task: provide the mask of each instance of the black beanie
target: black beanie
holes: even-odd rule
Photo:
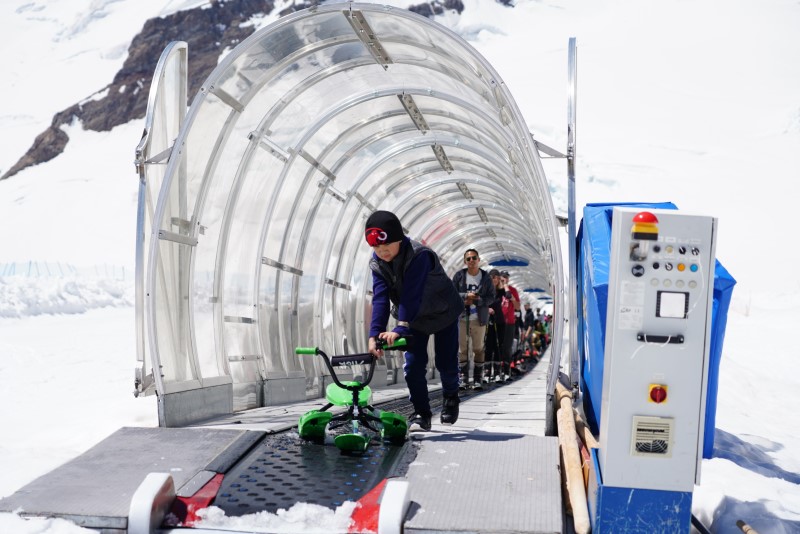
[[[387,211],[376,211],[371,214],[367,220],[365,228],[365,237],[369,245],[373,246],[401,241],[404,236],[402,225],[396,215]]]

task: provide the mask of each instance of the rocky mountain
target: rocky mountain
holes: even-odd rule
[[[77,118],[85,129],[102,132],[145,116],[151,79],[161,53],[169,42],[178,40],[187,41],[190,53],[188,69],[190,101],[200,88],[203,82],[218,63],[221,53],[235,46],[255,31],[253,26],[243,24],[255,15],[271,13],[275,7],[273,0],[212,0],[211,5],[177,12],[168,16],[150,19],[132,41],[122,68],[110,83],[85,100],[77,103],[55,115],[50,126],[37,136],[29,150],[0,179],[6,179],[31,166],[51,160],[61,154],[70,140],[61,127]],[[465,9],[461,0],[438,0],[410,6],[409,10],[431,18],[448,10],[454,10],[460,14]],[[280,16],[320,4],[321,0],[297,1],[281,12]],[[495,0],[508,6],[510,0]]]

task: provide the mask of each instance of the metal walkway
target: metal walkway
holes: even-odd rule
[[[479,532],[554,533],[563,531],[564,519],[561,491],[560,461],[557,437],[544,437],[546,405],[546,377],[549,350],[535,368],[514,382],[497,387],[491,391],[471,397],[461,403],[459,421],[453,426],[434,424],[431,432],[423,434],[413,442],[419,446],[415,461],[410,464],[406,478],[409,482],[412,505],[406,518],[405,532]]]

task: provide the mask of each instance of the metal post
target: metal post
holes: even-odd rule
[[[568,55],[568,120],[567,143],[568,193],[569,284],[569,323],[570,383],[574,389],[579,385],[580,363],[578,352],[577,307],[577,264],[575,182],[576,134],[577,65],[577,51],[576,38],[572,37],[569,40]]]

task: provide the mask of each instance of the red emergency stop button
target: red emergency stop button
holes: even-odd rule
[[[657,403],[659,404],[665,402],[667,398],[667,386],[659,384],[651,384],[649,387],[649,402]]]
[[[633,219],[633,223],[649,223],[654,224],[659,222],[656,216],[650,212],[644,211],[636,214]]]

